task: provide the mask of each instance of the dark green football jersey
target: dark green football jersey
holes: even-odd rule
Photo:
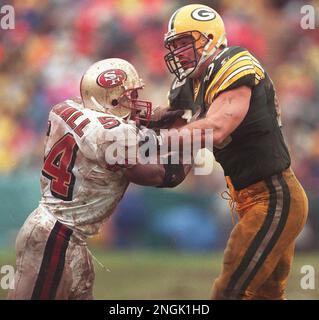
[[[193,100],[192,108],[200,107],[204,116],[212,103],[220,93],[242,86],[249,86],[252,91],[249,109],[243,121],[225,141],[222,145],[214,147],[214,156],[224,169],[224,174],[230,177],[236,190],[239,190],[284,170],[289,167],[291,162],[289,153],[282,134],[279,113],[279,109],[273,84],[270,78],[258,60],[245,49],[236,46],[223,49],[212,61],[198,83],[194,86],[192,79],[188,79],[178,91],[171,90],[170,97],[175,109],[184,108],[185,101]]]
[[[168,96],[170,109],[175,110],[181,110],[179,109],[186,110],[192,110],[193,114],[195,111],[195,105],[193,95],[193,82],[191,78],[187,78],[180,82],[179,82],[177,78],[172,82],[172,83]]]

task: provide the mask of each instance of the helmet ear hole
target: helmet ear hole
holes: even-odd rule
[[[214,38],[215,37],[211,34],[208,34],[207,38],[208,36],[208,39],[213,40]]]
[[[113,99],[111,102],[112,106],[117,106],[118,104],[118,100],[117,99]]]

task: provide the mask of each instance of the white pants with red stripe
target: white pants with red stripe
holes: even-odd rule
[[[42,208],[38,207],[29,216],[19,232],[16,241],[16,271],[14,285],[14,289],[9,291],[8,299],[43,299],[47,300],[54,299],[92,299],[93,295],[94,269],[90,253],[85,242],[78,239],[69,228],[62,224]]]

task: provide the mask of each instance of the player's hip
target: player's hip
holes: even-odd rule
[[[82,245],[86,245],[86,243],[80,239],[78,237],[73,231],[73,230],[64,224],[59,221],[51,214],[41,206],[37,207],[28,217],[21,228],[17,236],[17,243],[20,242],[23,244],[27,244],[27,242],[31,242],[33,245],[42,242],[46,242],[49,237],[55,235],[55,238],[65,238],[65,240],[70,241]]]
[[[304,190],[295,175],[289,167],[288,169],[279,174],[274,175],[264,180],[249,186],[239,191],[235,191],[229,178],[226,178],[232,195],[233,200],[236,204],[236,210],[239,217],[241,219],[248,216],[254,216],[262,221],[267,218],[282,223],[283,225],[291,225],[292,229],[292,233],[297,232],[298,234],[304,225],[308,214],[308,200]]]
[[[289,168],[281,173],[272,176],[262,181],[248,187],[240,191],[237,195],[238,204],[237,209],[240,219],[239,224],[244,234],[243,238],[247,236],[247,244],[252,242],[250,235],[256,238],[254,241],[269,245],[269,247],[276,247],[280,251],[295,240],[305,225],[308,214],[308,200],[304,190],[292,170]]]

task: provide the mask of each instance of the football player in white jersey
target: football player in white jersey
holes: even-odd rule
[[[123,196],[130,182],[152,186],[174,186],[183,180],[183,174],[176,181],[176,174],[171,172],[168,165],[143,165],[136,163],[136,153],[128,151],[136,147],[137,139],[128,139],[129,133],[133,137],[140,134],[137,124],[140,120],[149,121],[152,103],[138,99],[138,90],[143,89],[143,83],[133,66],[125,60],[114,58],[100,61],[92,65],[84,75],[80,84],[81,98],[67,100],[53,107],[49,115],[47,136],[45,143],[45,155],[41,178],[42,195],[38,208],[31,213],[18,234],[16,242],[16,272],[13,290],[9,292],[8,299],[93,299],[92,292],[94,277],[94,270],[86,242],[87,237],[97,234],[103,222],[107,220]],[[124,146],[127,152],[111,164],[110,145]]]

